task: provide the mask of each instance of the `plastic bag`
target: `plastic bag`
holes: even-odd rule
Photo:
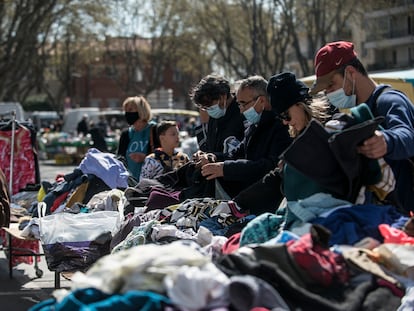
[[[110,253],[110,244],[112,237],[120,228],[120,219],[119,212],[115,211],[97,211],[99,212],[74,214],[70,213],[60,213],[39,217],[39,222],[40,238],[44,251],[49,270],[61,272],[64,271],[82,271],[86,269],[99,258]]]

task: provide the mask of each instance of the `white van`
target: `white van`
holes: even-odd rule
[[[11,120],[13,116],[12,114],[14,110],[16,114],[16,120],[19,121],[23,121],[25,120],[25,116],[23,108],[21,104],[17,102],[0,102],[0,120]]]
[[[67,111],[66,110],[63,120],[63,126],[62,131],[69,134],[74,135],[76,135],[77,127],[78,122],[82,119],[83,115],[87,114],[90,122],[92,120],[98,123],[99,119],[100,112],[99,108],[95,107],[82,107],[80,108],[71,109]]]

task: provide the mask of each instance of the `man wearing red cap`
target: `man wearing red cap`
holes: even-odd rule
[[[383,157],[391,167],[396,177],[396,197],[393,202],[406,211],[414,211],[414,168],[408,159],[414,156],[414,107],[406,95],[399,91],[391,89],[389,85],[378,85],[368,75],[366,70],[358,58],[352,42],[339,41],[326,44],[317,52],[314,62],[316,80],[311,90],[311,95],[324,91],[331,104],[338,108],[351,108],[365,102],[371,110],[374,116],[382,116],[386,119],[381,125],[383,129],[375,132],[374,136],[368,139],[358,148],[358,152],[369,158],[376,159]]]

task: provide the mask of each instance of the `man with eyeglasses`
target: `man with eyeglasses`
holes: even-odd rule
[[[260,76],[255,75],[237,82],[238,86],[236,95],[239,108],[241,113],[248,122],[249,126],[245,133],[245,137],[235,150],[231,153],[214,153],[214,163],[207,163],[202,166],[201,173],[209,180],[220,178],[220,184],[229,197],[233,197],[241,191],[257,181],[277,165],[279,159],[279,155],[290,145],[292,140],[288,132],[288,127],[282,124],[272,109],[266,90],[267,84],[267,80]]]
[[[224,142],[226,138],[233,136],[240,141],[243,139],[245,130],[243,117],[240,114],[235,97],[231,92],[230,82],[222,76],[215,74],[211,74],[204,77],[191,91],[189,95],[191,100],[200,110],[200,115],[208,114],[208,121],[196,130],[200,150],[192,157],[196,162],[202,158],[207,158],[207,154],[213,152],[222,152],[224,147]]]

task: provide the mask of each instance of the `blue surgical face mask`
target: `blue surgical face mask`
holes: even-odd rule
[[[354,94],[355,88],[355,80],[353,80],[353,84],[352,95],[349,96],[345,94],[344,87],[346,76],[346,70],[345,72],[343,86],[343,87],[337,90],[327,94],[326,95],[330,103],[334,106],[340,109],[346,109],[351,108],[356,106],[356,94]]]
[[[256,124],[259,123],[261,117],[261,113],[259,114],[254,108],[255,104],[256,106],[257,100],[256,103],[251,107],[245,111],[244,110],[243,114],[247,121],[248,121],[252,124]]]
[[[226,112],[226,111],[225,107],[224,109],[219,106],[219,104],[215,104],[217,105],[210,106],[207,110],[208,115],[213,118],[216,119],[220,118],[224,116]]]

